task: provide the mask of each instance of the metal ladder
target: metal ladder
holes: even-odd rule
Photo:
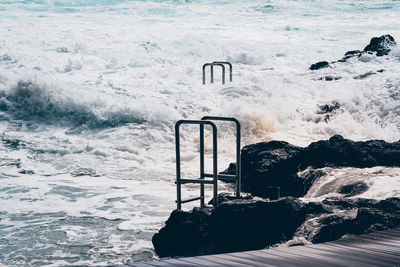
[[[230,82],[232,82],[232,65],[230,62],[222,61],[214,61],[211,63],[205,63],[202,68],[202,76],[203,84],[207,83],[206,82],[206,73],[205,73],[207,65],[208,66],[210,66],[210,79],[211,83],[214,83],[214,66],[220,66],[222,69],[222,84],[225,84],[225,65],[228,65],[230,74],[229,77]]]
[[[240,198],[241,180],[241,164],[240,151],[241,127],[240,123],[237,119],[228,117],[206,116],[199,120],[179,120],[175,125],[176,155],[176,168],[177,202],[177,209],[181,209],[182,204],[193,201],[200,200],[200,207],[205,207],[204,190],[204,184],[213,184],[213,205],[215,208],[218,204],[218,179],[232,180],[235,181],[235,192],[236,198]],[[196,124],[200,125],[200,179],[187,179],[181,178],[180,143],[180,126],[183,124]],[[217,127],[213,121],[217,121],[230,121],[236,123],[236,175],[218,174],[217,161]],[[212,127],[213,137],[213,174],[205,173],[204,168],[204,125],[209,125]],[[182,200],[181,195],[181,184],[196,183],[200,184],[200,195],[201,196]],[[206,179],[204,178],[214,178],[212,179]]]

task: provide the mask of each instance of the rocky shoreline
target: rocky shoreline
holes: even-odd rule
[[[352,141],[337,135],[325,140],[312,143],[307,147],[298,147],[282,141],[264,142],[242,147],[242,190],[250,194],[240,199],[233,199],[224,194],[219,195],[219,206],[215,208],[195,208],[190,211],[174,210],[164,226],[152,239],[156,253],[161,257],[189,256],[260,249],[285,243],[289,245],[324,242],[338,239],[349,234],[361,234],[400,226],[400,198],[396,197],[373,199],[357,197],[369,189],[369,185],[361,180],[356,182],[343,184],[334,190],[335,196],[326,198],[321,201],[309,201],[303,197],[315,182],[325,178],[327,168],[331,169],[356,168],[362,170],[376,166],[385,166],[391,168],[400,167],[400,141],[391,143],[380,140],[361,142]],[[272,201],[276,196],[275,188],[280,190],[280,198]],[[235,168],[232,163],[224,173],[229,173]]]
[[[308,69],[314,71],[326,68],[332,68],[334,65],[347,62],[353,58],[357,58],[361,61],[367,60],[362,57],[369,54],[374,54],[378,57],[387,56],[391,51],[397,44],[397,43],[391,35],[387,34],[379,37],[373,37],[368,45],[362,50],[357,50],[347,51],[343,57],[343,58],[336,61],[329,62],[327,61],[322,61],[312,64]],[[372,70],[368,72],[358,75],[354,76],[353,78],[358,80],[368,78],[369,76],[384,72],[386,69],[379,69],[377,70]],[[334,81],[339,80],[343,77],[337,76],[324,76],[317,79],[324,81]]]

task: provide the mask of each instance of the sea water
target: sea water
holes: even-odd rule
[[[390,34],[400,42],[400,1],[300,0],[198,0],[38,0],[12,1],[0,0],[0,262],[8,266],[29,266],[108,265],[126,263],[156,258],[150,239],[175,207],[175,164],[174,123],[180,119],[198,119],[206,115],[237,117],[242,124],[242,145],[260,141],[284,140],[296,145],[306,146],[311,142],[339,134],[355,140],[381,139],[392,142],[400,139],[400,44],[386,56],[364,55],[322,70],[310,71],[308,66],[320,60],[332,61],[340,59],[346,51],[364,48],[372,37]],[[364,175],[370,188],[363,196],[371,199],[399,195],[399,169],[365,170],[329,170],[326,179],[318,182],[305,198],[322,199],[332,193],[329,189],[343,182],[359,181]],[[182,130],[182,171],[188,177],[196,177],[199,170],[198,127],[184,126]],[[219,171],[223,170],[234,158],[234,128],[229,124],[218,124]],[[215,82],[211,84],[207,73],[207,85],[202,85],[202,64],[216,60],[229,61],[233,64],[233,81],[222,85],[220,68],[215,67]],[[337,102],[341,106],[328,119],[318,111],[320,106]],[[186,186],[185,196],[198,196],[197,186]],[[353,79],[359,74],[385,69],[364,79]],[[211,150],[210,134],[207,130],[206,150],[209,158]],[[325,76],[342,77],[334,81],[318,80]],[[230,187],[221,183],[221,189],[229,191]],[[190,203],[183,207],[189,209],[198,203]]]

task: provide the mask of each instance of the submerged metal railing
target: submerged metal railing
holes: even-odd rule
[[[224,61],[215,61],[211,63],[205,63],[202,68],[202,80],[204,85],[206,82],[206,67],[210,66],[210,82],[213,83],[214,83],[214,66],[220,66],[222,69],[222,84],[225,84],[225,65],[228,65],[229,67],[229,73],[230,71],[229,78],[230,82],[232,82],[232,64],[228,62]]]
[[[240,122],[234,118],[211,116],[206,116],[199,120],[180,120],[175,125],[176,155],[176,168],[177,202],[177,209],[181,209],[182,204],[193,201],[200,200],[200,206],[205,207],[204,186],[206,184],[213,184],[213,205],[215,208],[218,204],[218,180],[221,179],[235,181],[235,194],[236,198],[240,198],[241,184],[241,171],[240,148]],[[183,124],[200,124],[200,179],[185,179],[181,178],[180,145],[180,126]],[[236,125],[236,170],[235,175],[225,174],[218,174],[217,161],[217,127],[213,121],[213,120],[226,121],[233,121]],[[213,170],[212,174],[208,173],[205,173],[204,166],[204,125],[209,125],[212,127],[213,135]],[[200,196],[183,200],[181,196],[181,185],[188,183],[196,183],[200,184]],[[212,178],[212,180],[204,178]]]
[[[225,64],[229,66],[229,70],[230,76],[229,74],[230,79],[229,79],[231,83],[232,81],[232,75],[233,77],[232,70],[232,64],[230,62],[222,61],[214,61],[213,63]]]
[[[202,70],[203,84],[205,84],[206,80],[206,76],[205,71],[207,66],[210,66],[210,80],[212,84],[214,81],[214,74],[213,67],[216,66],[220,66],[222,69],[222,84],[225,84],[225,66],[223,64],[217,63],[207,63],[203,65]]]

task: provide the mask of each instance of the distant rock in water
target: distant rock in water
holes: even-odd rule
[[[338,101],[332,101],[332,102],[322,105],[318,105],[318,107],[317,114],[320,115],[324,115],[324,116],[323,120],[328,123],[332,116],[334,116],[339,109],[340,109],[341,105]],[[318,122],[320,121],[316,121],[316,123]]]
[[[382,35],[384,36],[376,37],[372,38],[369,44],[364,49],[365,52],[375,52],[377,56],[381,56],[388,55],[391,50],[392,47],[396,46],[396,42],[394,38],[390,35]]]
[[[208,208],[195,208],[191,211],[176,210],[172,212],[164,227],[154,235],[152,241],[156,252],[160,257],[183,256],[189,256],[261,249],[280,243],[289,241],[294,237],[305,237],[309,242],[317,243],[335,240],[347,234],[359,234],[396,227],[400,225],[400,199],[394,198],[379,201],[364,199],[329,199],[319,203],[315,202],[305,203],[293,197],[285,197],[275,201],[244,199],[227,201],[212,209]]]
[[[299,171],[309,168],[316,169],[326,167],[347,167],[364,168],[378,166],[396,167],[400,166],[400,141],[391,143],[380,140],[374,140],[363,142],[357,142],[346,139],[339,135],[336,135],[327,140],[320,141],[312,143],[306,148],[294,146],[284,141],[277,141],[263,142],[246,146],[242,150],[242,190],[261,197],[269,197],[269,187],[274,186],[279,186],[281,196],[292,196],[299,197],[304,196],[314,181],[318,176],[309,175],[305,177],[298,176]],[[340,107],[336,105],[323,107],[328,112]]]
[[[311,65],[309,69],[312,70],[316,70],[329,67],[329,62],[325,61],[321,61]]]
[[[331,113],[336,110],[340,108],[341,107],[340,103],[336,101],[332,101],[331,103],[322,105],[319,105],[319,110],[318,114],[324,114]]]
[[[318,79],[319,80],[328,81],[332,81],[339,80],[343,77],[339,76],[333,76],[327,75],[329,76],[325,76]]]
[[[368,45],[362,50],[354,50],[346,52],[343,58],[339,60],[331,62],[322,61],[315,63],[310,66],[309,70],[317,70],[328,67],[332,64],[341,62],[345,62],[349,59],[355,57],[360,57],[366,53],[374,53],[378,56],[388,55],[393,47],[397,45],[395,39],[390,35],[383,35],[379,37],[373,37]],[[359,75],[354,77],[354,79],[363,79],[373,74],[377,73],[372,71],[365,74]],[[319,79],[320,80],[330,81],[335,80],[333,76],[326,76]],[[380,70],[376,72],[381,72]]]
[[[381,73],[385,71],[384,69],[379,69],[381,70],[377,70],[376,72],[372,71],[359,75],[352,77],[355,79],[364,79],[370,76],[378,73],[378,72]]]
[[[347,57],[358,56],[362,54],[362,51],[358,50],[351,50],[353,51],[349,51],[345,53],[346,58]]]

